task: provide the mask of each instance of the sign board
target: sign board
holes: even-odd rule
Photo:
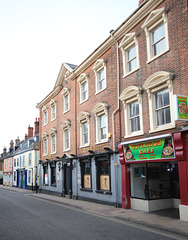
[[[124,145],[124,150],[126,162],[130,162],[133,161],[133,162],[153,160],[168,159],[175,158],[173,144],[172,138],[165,138],[161,139],[151,140],[150,141],[135,143],[127,145]]]
[[[174,119],[177,120],[181,120],[188,121],[188,96],[178,95],[173,95],[173,99],[174,111]]]

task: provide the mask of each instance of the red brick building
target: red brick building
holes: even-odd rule
[[[41,191],[50,191],[56,194],[66,195],[70,197],[111,203],[119,206],[147,211],[169,208],[180,208],[180,219],[188,220],[188,176],[187,141],[187,124],[185,120],[187,116],[187,97],[178,97],[179,117],[184,120],[177,120],[177,108],[174,94],[188,96],[188,84],[186,76],[187,70],[187,35],[188,31],[187,18],[187,0],[178,1],[166,0],[145,0],[140,2],[138,8],[115,31],[111,31],[108,38],[78,66],[67,64],[63,64],[52,92],[36,106],[40,109],[41,171],[41,182],[40,187]]]
[[[124,37],[120,40],[121,57],[120,55],[120,91],[121,131],[122,141],[119,145],[120,159],[122,167],[122,206],[125,208],[132,208],[147,211],[153,211],[168,208],[179,208],[180,212],[180,219],[184,220],[188,220],[188,184],[187,173],[188,169],[187,148],[187,121],[177,120],[176,115],[177,107],[172,95],[179,95],[188,96],[188,83],[186,74],[188,61],[187,54],[187,35],[188,31],[187,16],[187,1],[181,1],[143,1],[138,9],[121,27],[121,31],[125,31]],[[187,97],[180,97],[178,101],[185,107],[184,111],[179,108],[180,119],[186,120],[187,110]],[[116,30],[114,37],[119,33]]]

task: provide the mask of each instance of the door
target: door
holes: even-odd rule
[[[69,194],[69,197],[72,197],[72,167],[71,163],[66,163],[64,166],[64,192],[65,194]]]

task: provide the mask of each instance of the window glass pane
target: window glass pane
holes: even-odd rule
[[[127,51],[127,71],[129,72],[135,69],[136,69],[137,65],[136,54],[136,47],[135,45],[133,46],[129,49]]]
[[[88,86],[87,82],[84,82],[82,85],[82,100],[84,100],[88,98]]]
[[[101,175],[108,175],[109,173],[109,166],[108,161],[100,161],[100,165],[99,163],[100,167],[100,170],[99,168],[100,174]]]
[[[88,143],[88,123],[84,123],[83,126],[83,145]]]
[[[102,70],[98,72],[98,87],[99,89],[98,90],[104,89],[105,87],[105,82],[104,69],[102,69]]]
[[[100,133],[99,131],[100,135],[100,138],[101,140],[106,138],[106,115],[103,115],[99,117],[99,126],[100,130],[99,128]]]
[[[164,91],[159,92],[155,94],[156,107],[155,111],[156,109],[157,126],[158,126],[169,123],[171,122],[170,113],[170,108],[169,103],[170,105],[169,98],[169,92],[168,90],[164,90]]]
[[[163,38],[165,37],[165,35],[164,24],[162,24],[156,28],[152,33],[152,43],[155,43],[159,41]]]
[[[164,24],[162,24],[156,28],[152,33],[152,42],[153,56],[157,55],[165,50],[166,47],[165,42],[165,35]]]
[[[170,107],[166,108],[165,110],[166,124],[171,122],[170,111]]]
[[[165,92],[164,93],[164,106],[169,105],[169,92],[167,91]]]
[[[135,102],[129,105],[130,117],[130,129],[131,127],[130,131],[132,132],[141,130],[140,129],[140,123],[139,108],[139,103],[137,102]]]
[[[65,149],[68,149],[69,147],[69,130],[66,130],[65,133]]]

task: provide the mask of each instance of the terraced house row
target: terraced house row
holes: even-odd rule
[[[181,220],[188,220],[188,126],[187,122],[188,116],[187,106],[188,87],[187,74],[188,70],[187,43],[188,30],[187,17],[187,0],[147,0],[139,2],[138,8],[115,30],[110,31],[109,37],[79,65],[63,63],[52,91],[36,105],[40,111],[39,136],[41,145],[39,161],[39,188],[41,192],[65,196],[75,199],[81,199],[110,204],[128,209],[132,208],[149,212],[161,209],[174,208],[179,209]]]

